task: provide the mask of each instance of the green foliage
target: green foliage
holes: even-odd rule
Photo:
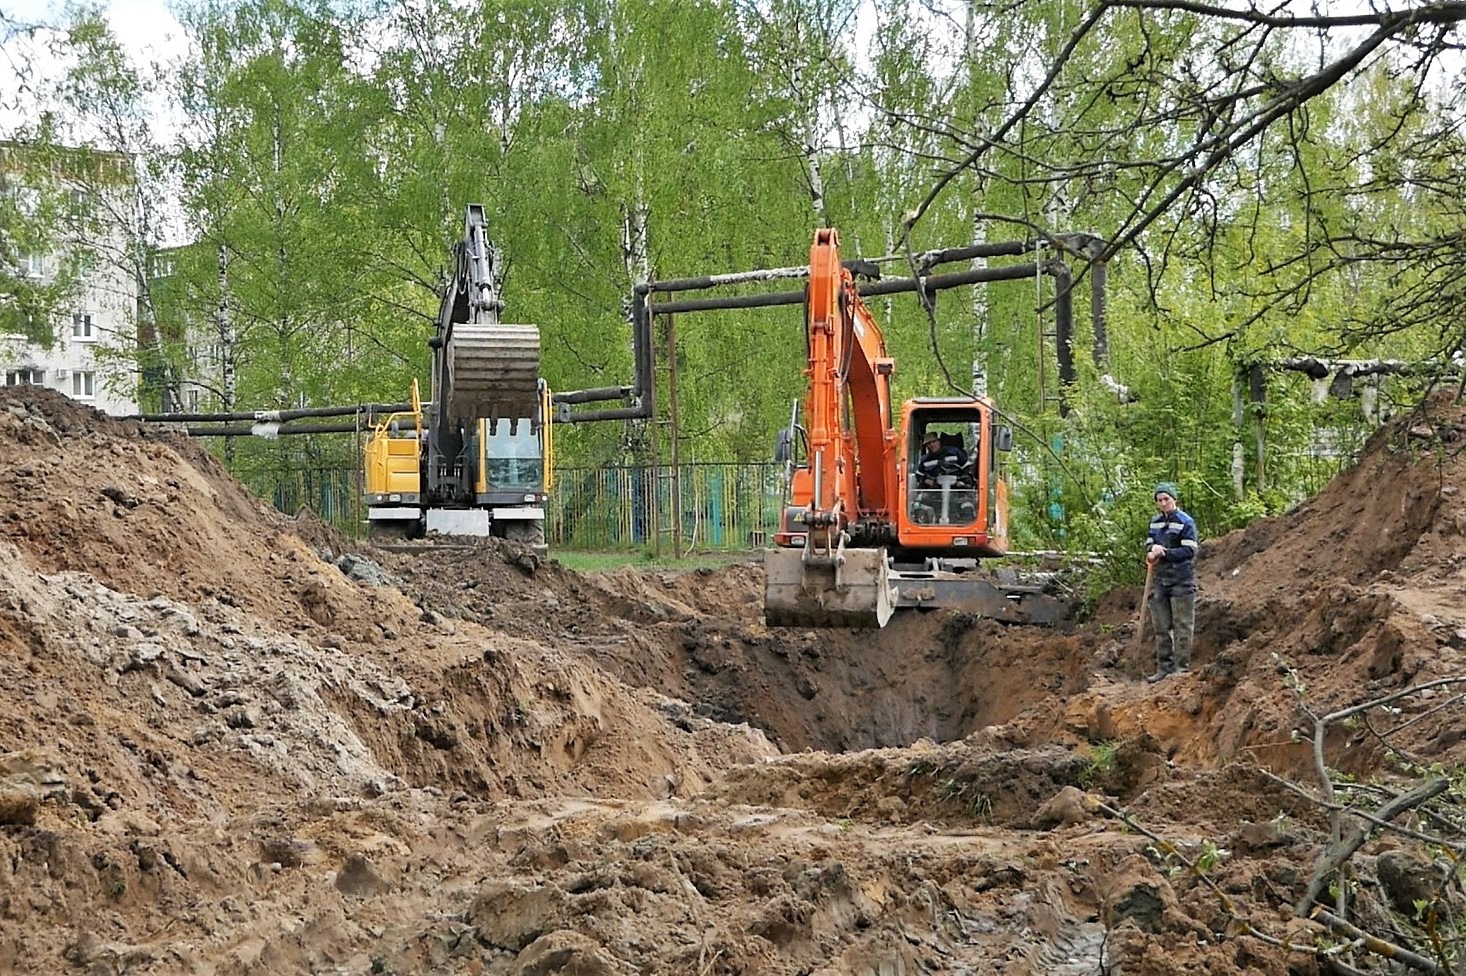
[[[1213,870],[1223,861],[1230,857],[1230,851],[1217,845],[1215,841],[1208,840],[1203,843],[1200,851],[1194,859],[1196,867],[1201,873],[1209,873]]]
[[[920,250],[1083,230],[1107,239],[1135,230],[1139,209],[1177,188],[1187,168],[1161,165],[1208,137],[1199,97],[1245,69],[1288,80],[1307,69],[1280,41],[1259,42],[1254,66],[1196,64],[1194,52],[1239,44],[1238,27],[1187,11],[1111,10],[1019,124],[986,141],[1035,89],[1031,65],[1054,63],[1078,24],[1078,10],[1046,2],[1019,3],[1000,18],[937,19],[919,0],[880,0],[858,18],[855,3],[659,4],[644,0],[480,0],[374,7],[291,0],[195,0],[180,11],[191,53],[159,75],[129,63],[94,11],[71,16],[53,114],[14,134],[46,147],[68,132],[106,130],[106,147],[138,158],[126,213],[133,271],[147,294],[136,335],[119,345],[144,374],[145,397],[161,400],[187,380],[206,391],[205,409],[398,400],[425,374],[439,288],[467,203],[483,203],[504,260],[506,319],[540,325],[545,376],[556,391],[629,384],[633,369],[625,305],[635,281],[802,264],[815,226],[837,225],[847,256],[887,257],[886,275],[909,274]],[[1237,150],[1110,258],[1103,356],[1090,323],[1089,269],[1073,254],[1076,383],[1059,385],[1054,278],[1046,273],[946,293],[931,311],[907,295],[871,302],[894,358],[898,398],[966,391],[977,364],[1021,437],[1011,464],[1016,545],[1101,553],[1092,587],[1140,581],[1138,552],[1156,480],[1177,481],[1205,539],[1287,508],[1323,485],[1358,450],[1371,426],[1355,400],[1322,400],[1303,377],[1269,372],[1266,404],[1234,414],[1233,384],[1253,365],[1300,353],[1419,360],[1461,348],[1449,246],[1460,219],[1457,107],[1422,95],[1387,56]],[[682,315],[658,327],[657,423],[589,425],[562,433],[561,460],[592,465],[676,449],[682,460],[764,460],[804,383],[804,323],[795,307]],[[63,273],[40,290],[12,270],[24,248],[49,246],[60,216],[48,200],[37,220],[0,198],[0,328],[44,340],[75,276]],[[147,203],[171,190],[186,229],[168,280],[154,280],[137,261],[164,241]],[[147,131],[146,104],[159,97],[176,105],[185,124],[175,145]],[[1359,249],[1388,241],[1434,240],[1442,250],[1399,249],[1365,261]],[[244,461],[288,460],[277,447],[236,446]],[[950,162],[981,150],[978,163],[940,186]],[[1029,251],[988,259],[992,267],[1058,256]],[[1255,423],[1266,437],[1266,471],[1254,459]],[[288,463],[327,461],[324,448]],[[677,425],[669,423],[675,368]]]
[[[60,317],[77,291],[85,268],[84,255],[63,247],[61,229],[71,220],[73,199],[64,180],[67,168],[73,164],[52,140],[47,126],[40,127],[31,143],[0,146],[0,348],[11,338],[49,348],[57,342]]]
[[[1089,762],[1079,776],[1080,785],[1089,788],[1101,782],[1115,770],[1118,758],[1118,744],[1109,740],[1090,744],[1088,752]]]
[[[953,778],[949,778],[936,787],[936,794],[942,801],[958,803],[968,816],[985,821],[992,821],[992,798],[979,789],[975,782]]]

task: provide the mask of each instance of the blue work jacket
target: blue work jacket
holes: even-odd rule
[[[1169,514],[1157,512],[1150,522],[1146,549],[1158,544],[1166,549],[1165,557],[1155,563],[1154,580],[1156,587],[1171,589],[1194,588],[1195,582],[1193,562],[1199,548],[1199,538],[1195,521],[1179,507]]]

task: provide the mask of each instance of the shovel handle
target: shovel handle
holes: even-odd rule
[[[1150,595],[1152,591],[1154,564],[1151,560],[1147,560],[1146,576],[1138,616],[1137,627],[1132,648],[1137,652],[1141,647]]]

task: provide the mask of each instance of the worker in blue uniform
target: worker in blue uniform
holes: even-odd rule
[[[1146,555],[1152,577],[1152,586],[1149,608],[1156,639],[1157,671],[1146,679],[1152,684],[1176,673],[1189,671],[1195,618],[1196,585],[1194,563],[1199,547],[1199,538],[1195,521],[1179,507],[1178,490],[1174,483],[1162,482],[1155,487],[1154,500],[1158,511],[1149,524]]]

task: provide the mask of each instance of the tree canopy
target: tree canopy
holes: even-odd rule
[[[143,298],[138,332],[117,354],[136,357],[150,406],[176,405],[182,382],[201,383],[222,410],[396,400],[426,374],[436,295],[467,203],[483,203],[505,258],[505,318],[541,326],[545,376],[557,390],[630,383],[629,295],[638,281],[801,264],[816,226],[838,226],[846,251],[904,276],[929,249],[1014,240],[1032,251],[991,261],[1062,260],[1072,271],[1077,310],[1071,370],[1055,345],[1057,277],[987,284],[928,308],[908,297],[878,302],[903,397],[984,386],[1023,433],[1014,474],[1027,500],[1023,530],[1031,541],[1102,545],[1147,502],[1155,479],[1179,480],[1192,511],[1217,530],[1287,504],[1309,488],[1322,430],[1335,446],[1355,440],[1379,407],[1313,406],[1309,380],[1283,373],[1257,398],[1257,369],[1292,356],[1435,364],[1377,392],[1405,403],[1462,358],[1463,148],[1460,3],[1418,3],[1346,14],[1172,0],[937,2],[926,0],[736,0],[667,4],[630,0],[419,0],[379,6],[291,0],[189,0],[177,7],[188,52],[168,65],[130,61],[97,8],[75,8],[51,26],[0,21],[6,55],[27,71],[11,97],[25,123],[5,136],[32,149],[79,144],[132,159],[129,194],[110,198],[126,244],[93,257],[128,267]],[[587,425],[561,434],[561,456],[591,464],[636,458],[675,435],[683,459],[764,459],[803,384],[803,322],[793,308],[686,316],[658,338],[659,383],[677,369],[678,426]],[[36,330],[60,296],[28,293],[17,261],[56,220],[12,192],[0,202],[0,312],[8,332]],[[1095,256],[1105,265],[1104,335],[1089,333]],[[1056,236],[1083,231],[1104,242],[1096,252],[1066,253]],[[1249,446],[1256,424],[1268,434],[1267,478]],[[166,247],[174,260],[165,287],[148,261]],[[48,50],[50,74],[16,51]]]

